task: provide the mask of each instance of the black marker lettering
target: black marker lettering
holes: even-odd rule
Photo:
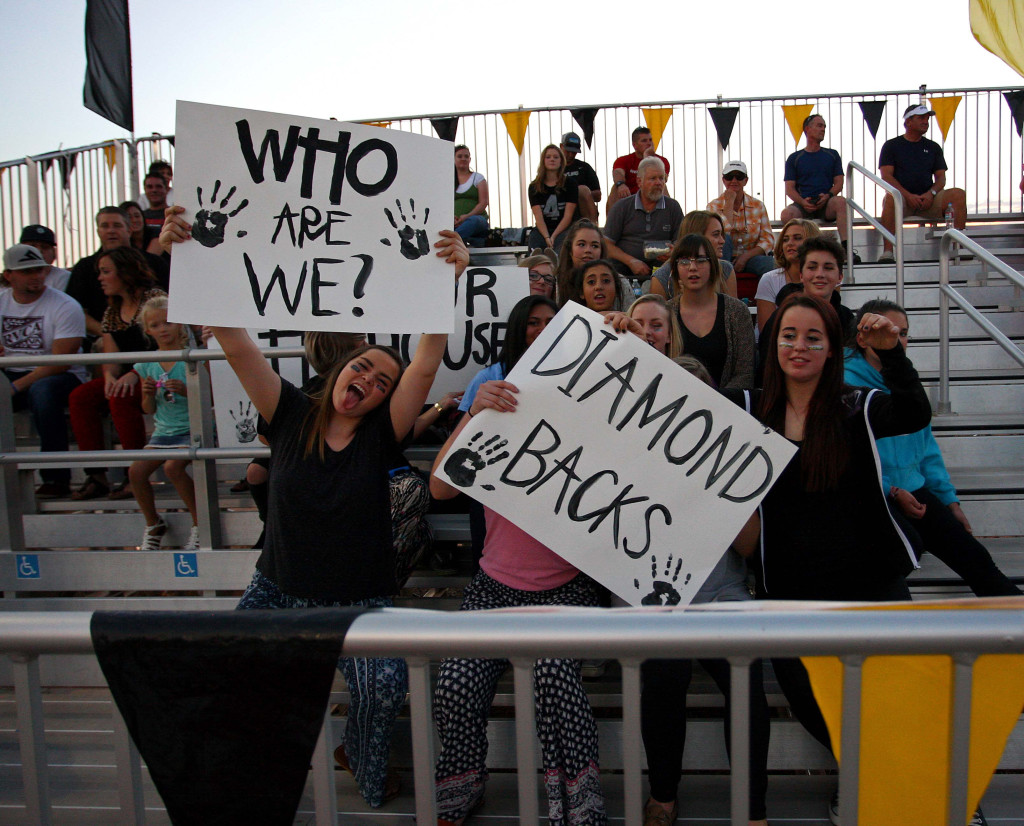
[[[496,283],[498,277],[491,269],[477,267],[470,269],[465,274],[468,278],[466,292],[466,315],[472,319],[477,314],[475,304],[477,297],[483,297],[487,299],[491,317],[498,316],[498,301],[492,289]]]
[[[584,449],[579,446],[557,462],[550,472],[527,490],[527,494],[531,494],[560,472],[566,474],[563,484],[554,506],[554,513],[559,513],[571,481],[578,481],[582,478],[574,472]]]
[[[287,223],[291,243],[293,247],[296,245],[296,236],[294,224],[294,219],[299,217],[299,213],[294,212],[287,202],[282,208],[281,213],[275,217],[277,225],[271,239],[271,243],[275,244],[282,228]]]
[[[370,197],[377,195],[387,190],[397,177],[398,171],[398,159],[397,152],[391,144],[379,139],[369,139],[361,143],[352,151],[347,163],[345,174],[350,185],[356,192],[363,196]],[[383,175],[377,182],[369,183],[363,182],[359,177],[358,167],[363,158],[374,151],[380,151],[385,155],[386,167]],[[340,201],[341,188],[339,181],[338,190],[338,196]],[[332,203],[339,203],[333,199],[334,189],[332,184]],[[347,150],[347,137],[346,133],[346,152]]]
[[[652,536],[651,535],[651,519],[654,513],[660,512],[664,519],[666,526],[670,526],[672,522],[671,512],[662,504],[652,504],[646,511],[644,516],[645,526],[645,545],[638,551],[632,551],[629,547],[627,538],[623,537],[623,550],[629,558],[636,559],[643,557],[651,547]]]
[[[558,434],[551,425],[542,419],[529,434],[523,444],[504,468],[499,478],[502,483],[517,487],[528,487],[544,474],[547,464],[543,457],[555,451],[561,445],[561,440]],[[522,479],[513,479],[511,475],[513,470],[524,456],[533,457],[537,461],[539,468],[533,477]],[[546,447],[532,449],[533,444],[541,434],[545,430],[550,436],[552,443]]]
[[[592,341],[592,331],[585,319],[577,315],[567,323],[546,352],[540,358],[531,370],[531,374],[542,376],[559,375],[572,369],[584,359]],[[586,332],[586,342],[582,351],[571,363],[562,366],[545,369],[540,369],[542,365],[565,337],[569,334],[573,326],[578,322],[583,325]]]
[[[654,413],[651,412],[663,375],[658,373],[640,394],[637,400],[615,428],[620,431],[631,421],[635,414],[643,408],[637,428],[641,429],[664,415],[669,414],[657,430],[646,448],[651,451],[688,400],[688,395],[683,395]]]
[[[665,442],[664,453],[667,460],[674,464],[681,465],[690,459],[703,445],[710,433],[713,422],[711,411],[705,409],[699,409],[682,420]],[[673,443],[676,438],[687,425],[699,418],[703,418],[705,424],[704,431],[694,446],[682,456],[674,456],[671,452]]]
[[[317,153],[322,151],[334,154],[335,158],[329,193],[329,202],[335,205],[340,204],[346,172],[346,164],[351,136],[350,132],[339,132],[337,141],[320,140],[318,128],[310,127],[304,137],[299,138],[298,143],[304,150],[300,195],[307,199],[313,197],[313,182]]]
[[[754,499],[771,485],[773,478],[773,467],[770,457],[761,447],[756,446],[741,464],[735,473],[718,494],[718,496],[732,502],[741,503]],[[764,478],[758,486],[750,493],[737,496],[732,495],[728,493],[732,486],[743,474],[753,461],[758,456],[765,463]]]
[[[242,253],[257,310],[262,317],[264,315],[270,294],[274,287],[275,283],[279,283],[282,296],[286,307],[291,315],[295,315],[300,300],[307,274],[307,262],[303,263],[298,283],[295,289],[294,298],[290,299],[288,293],[286,277],[280,266],[276,266],[266,290],[261,293],[258,278],[254,270],[253,265],[247,253]]]
[[[749,442],[744,443],[720,469],[719,468],[728,446],[733,426],[729,425],[719,434],[711,445],[686,473],[687,478],[695,473],[706,460],[717,450],[717,454],[714,460],[712,469],[704,486],[705,491],[716,483],[743,454],[749,446]]]
[[[338,283],[321,280],[320,267],[321,265],[342,263],[342,259],[314,258],[312,271],[311,290],[312,314],[316,316],[325,316],[338,315],[336,311],[321,309],[320,304],[320,287],[336,287]],[[356,298],[362,298],[362,287],[372,268],[372,258],[368,265],[364,262],[365,277],[361,279],[357,277],[356,286],[354,293]]]
[[[267,130],[258,157],[254,151],[250,129],[248,121],[244,119],[236,122],[236,128],[239,140],[239,146],[251,177],[254,183],[262,183],[265,179],[264,167],[268,149],[271,153],[275,179],[279,182],[283,182],[287,179],[293,162],[300,131],[300,126],[289,126],[283,153],[280,149],[280,136],[277,130]]]
[[[579,397],[577,401],[581,403],[596,393],[608,383],[614,380],[618,380],[619,388],[614,401],[610,408],[607,421],[611,425],[619,405],[627,390],[633,391],[630,381],[634,373],[638,358],[634,357],[622,367],[614,368],[606,361],[605,366],[609,371],[609,375],[597,382],[594,386]]]

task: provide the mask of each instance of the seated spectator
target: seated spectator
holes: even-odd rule
[[[174,205],[172,184],[173,174],[172,165],[167,161],[162,159],[158,159],[151,162],[146,175],[157,174],[164,178],[167,190],[165,198],[168,205]],[[145,210],[152,208],[144,191],[137,202],[141,209]]]
[[[713,244],[701,235],[692,234],[683,237],[673,248],[669,261],[676,278],[676,294],[668,305],[678,317],[682,343],[682,352],[694,356],[702,362],[709,372],[716,387],[750,389],[753,385],[755,348],[753,330],[748,309],[741,301],[716,291],[721,277],[718,260]]]
[[[891,509],[905,516],[909,522],[901,525],[917,549],[930,552],[957,573],[977,596],[1015,596],[1023,593],[997,567],[988,551],[974,536],[970,523],[962,509],[930,425],[911,434],[879,439],[877,445],[883,476],[883,490],[887,491]],[[869,387],[890,392],[881,372],[882,366],[878,354],[864,343],[863,333],[857,331],[845,353],[845,379],[848,384]],[[856,314],[855,323],[869,313],[883,316],[899,328],[899,342],[905,350],[909,341],[909,322],[906,312],[898,304],[882,299],[866,302]]]
[[[24,227],[21,233],[19,243],[34,247],[41,253],[49,268],[44,280],[47,286],[59,291],[65,291],[71,274],[69,270],[55,265],[56,259],[57,247],[55,235],[52,229],[36,224]]]
[[[724,165],[722,176],[725,189],[722,195],[708,204],[706,209],[722,216],[728,236],[725,251],[725,258],[732,261],[737,273],[748,273],[759,277],[774,267],[774,260],[771,256],[775,240],[764,204],[759,200],[745,193],[744,187],[748,179],[747,166],[741,161],[729,161]]]
[[[806,147],[793,153],[786,160],[784,178],[786,195],[793,202],[780,213],[783,222],[801,218],[834,222],[843,247],[849,257],[846,221],[846,201],[842,194],[845,176],[839,152],[821,146],[826,130],[824,118],[816,113],[804,119],[803,130],[806,141]],[[856,264],[861,263],[859,255],[854,252],[852,261]]]
[[[487,212],[489,201],[489,192],[487,182],[483,175],[470,169],[471,154],[466,144],[455,145],[455,205],[454,209],[455,219],[454,228],[469,246],[483,246],[489,227]]]
[[[99,282],[108,303],[101,325],[103,353],[144,352],[154,349],[154,342],[143,332],[141,309],[151,298],[167,295],[159,286],[142,253],[122,245],[98,257]],[[146,441],[139,376],[129,364],[102,365],[102,376],[87,382],[72,392],[69,401],[72,426],[80,451],[95,451],[104,449],[102,416],[109,411],[123,449],[142,450]],[[71,497],[76,500],[88,500],[104,496],[114,499],[130,498],[132,494],[127,480],[112,491],[104,467],[86,468],[86,481]]]
[[[585,303],[573,283],[573,273],[574,269],[590,261],[608,257],[605,237],[594,223],[588,219],[580,219],[570,227],[561,253],[558,257],[556,299],[560,308],[569,300]],[[628,281],[620,276],[619,294],[623,297],[621,306],[615,306],[616,310],[623,311],[628,307],[634,296]]]
[[[606,259],[597,259],[585,263],[572,271],[572,282],[573,292],[580,297],[576,300],[595,312],[606,313],[618,310],[622,307],[628,307],[633,299],[632,293],[622,294],[621,280],[615,271],[613,262]]]
[[[149,172],[144,179],[144,189],[146,198],[150,205],[149,209],[142,210],[146,225],[159,230],[163,225],[165,211],[168,204],[167,199],[168,187],[165,178],[158,173]]]
[[[682,341],[676,314],[671,310],[662,295],[647,294],[639,297],[631,304],[626,314],[639,324],[641,337],[657,350],[670,358],[676,358],[682,354]]]
[[[100,257],[117,248],[131,246],[131,234],[128,215],[120,207],[106,206],[97,211],[96,228],[101,245],[100,250],[79,260],[72,269],[66,292],[77,300],[85,311],[87,332],[91,337],[98,337],[102,334],[101,321],[109,306],[106,294],[101,287],[98,279],[97,262]],[[169,269],[166,257],[141,252],[148,268],[154,275],[158,286],[166,292],[168,285]]]
[[[528,190],[529,200],[536,223],[529,236],[529,248],[552,248],[556,253],[561,249],[565,232],[572,223],[578,199],[578,187],[565,179],[565,159],[557,145],[549,144],[542,152],[535,179],[530,184]]]
[[[923,105],[912,105],[904,111],[905,134],[884,142],[880,155],[879,168],[881,178],[898,189],[904,199],[904,216],[919,216],[938,221],[942,219],[948,206],[953,205],[953,227],[964,230],[966,223],[966,193],[960,188],[945,188],[947,167],[941,145],[924,137],[929,128],[929,118],[936,113]],[[891,232],[895,232],[895,206],[891,195],[885,194],[880,223]],[[878,263],[890,263],[894,262],[892,242],[883,239],[883,251]]]
[[[715,213],[704,210],[695,210],[685,214],[680,224],[676,241],[689,234],[703,235],[711,242],[718,256],[722,275],[720,291],[732,297],[737,297],[737,287],[732,263],[722,259],[726,239],[722,218]],[[668,298],[674,297],[675,280],[667,262],[656,269],[650,282],[650,293]]]
[[[534,250],[533,254],[519,261],[517,266],[528,268],[530,295],[538,295],[553,300],[556,292],[556,285],[555,268],[558,262],[551,249],[546,250]]]
[[[11,289],[0,291],[0,357],[80,354],[85,332],[85,319],[80,305],[64,293],[46,285],[45,278],[49,267],[40,251],[33,246],[18,244],[6,250],[3,258],[4,276]],[[44,452],[67,451],[69,447],[64,409],[69,395],[88,376],[82,366],[49,365],[36,367],[3,367],[3,372],[10,383],[14,410],[29,409]],[[43,482],[36,492],[38,498],[49,499],[68,496],[70,489],[70,470],[47,465],[40,473]]]
[[[141,252],[147,252],[159,257],[162,251],[158,241],[160,231],[158,227],[151,226],[146,223],[142,210],[135,201],[125,201],[118,206],[128,215],[131,236],[130,245]]]
[[[680,204],[665,194],[666,172],[661,160],[655,156],[641,161],[638,168],[638,189],[635,195],[619,200],[609,211],[604,233],[609,257],[618,263],[619,272],[642,281],[650,279],[652,263],[656,265],[665,259],[677,235],[683,216]]]
[[[819,236],[821,232],[817,224],[810,220],[797,218],[788,220],[783,227],[774,249],[774,258],[779,267],[762,275],[758,282],[756,298],[758,332],[760,332],[777,306],[776,298],[779,291],[787,284],[800,283],[800,270],[799,249],[806,239]]]
[[[600,182],[596,172],[589,164],[577,157],[582,148],[580,136],[573,131],[563,134],[560,147],[566,159],[565,179],[578,185],[577,214],[582,218],[586,218],[596,223],[598,219],[598,206],[602,198]]]
[[[662,162],[666,180],[670,170],[670,165],[667,159],[655,153],[652,135],[649,128],[641,126],[633,130],[631,138],[634,151],[624,156],[618,157],[613,163],[611,188],[605,214],[610,214],[612,208],[617,201],[637,193],[639,186],[639,163],[647,157],[658,157]]]

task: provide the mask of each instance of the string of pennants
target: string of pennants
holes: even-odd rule
[[[708,114],[715,128],[719,142],[723,150],[728,148],[740,109],[735,107],[716,105],[707,107]],[[501,114],[509,138],[520,155],[524,150],[526,134],[532,111],[521,109]],[[935,114],[936,120],[945,141],[963,96],[930,97],[927,102]],[[641,107],[645,122],[651,133],[655,149],[659,146],[661,139],[674,111],[672,107]],[[795,142],[799,144],[804,119],[814,111],[814,104],[784,104],[781,108]],[[595,118],[601,107],[588,107],[569,110],[588,147],[592,147]],[[886,100],[858,102],[866,125],[873,139],[877,134],[887,104]],[[1019,136],[1024,132],[1024,90],[1003,93]],[[454,116],[429,119],[437,137],[451,142],[455,142],[460,118]],[[391,122],[378,122],[373,125],[387,127]]]

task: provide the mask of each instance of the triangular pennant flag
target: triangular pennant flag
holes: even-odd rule
[[[371,122],[364,122],[368,125],[376,126],[382,128],[386,128],[391,125],[392,121],[375,121]]]
[[[586,108],[569,109],[570,113],[583,132],[583,136],[588,148],[592,148],[592,142],[594,131],[594,121],[599,108],[594,107]]]
[[[507,132],[515,147],[518,154],[522,155],[525,137],[530,117],[532,112],[528,110],[519,110],[515,111],[502,113],[501,116],[505,124]]]
[[[108,171],[113,171],[116,164],[117,150],[116,145],[105,146],[103,151],[108,168]]]
[[[784,115],[796,143],[799,144],[803,131],[803,122],[813,109],[815,104],[791,104],[782,106]]]
[[[77,155],[61,155],[58,160],[61,176],[62,187],[67,191],[70,187],[70,177],[75,167],[77,159]]]
[[[969,0],[969,16],[972,33],[977,41],[986,49],[1009,65],[1020,74],[1024,76],[1024,10],[1018,0]]]
[[[863,101],[859,102],[865,122],[873,138],[877,138],[877,130],[880,123],[886,105],[886,101]]]
[[[53,163],[53,158],[47,158],[39,161],[39,165],[41,173],[41,177],[45,177],[48,173]]]
[[[646,123],[651,132],[654,150],[657,150],[667,124],[672,115],[673,110],[670,106],[663,108],[642,108],[642,112]]]
[[[949,97],[930,98],[929,103],[931,107],[936,113],[936,119],[942,133],[944,142],[946,140],[949,128],[955,116],[956,111],[963,96],[947,96]]]
[[[726,107],[716,106],[708,108],[708,112],[714,124],[720,145],[723,150],[727,149],[739,110],[737,107]]]
[[[443,118],[434,118],[430,119],[431,124],[435,132],[440,139],[451,142],[455,142],[459,120],[458,116]]]
[[[1022,135],[1022,127],[1024,127],[1024,90],[1018,90],[1004,93],[1004,97],[1010,109],[1018,135]]]
[[[929,826],[949,822],[946,810],[948,799],[953,671],[950,656],[885,656],[867,658],[862,671],[858,817],[860,823],[885,823],[899,810],[901,826]],[[974,811],[1000,761],[1009,736],[1018,721],[1024,698],[1024,655],[982,655],[976,661],[973,669],[968,780],[969,811]],[[838,657],[803,658],[837,758],[841,753],[843,666]],[[979,610],[1018,607],[1024,600],[1016,597],[988,601],[983,609],[976,600],[965,600],[953,605],[900,605],[907,610]]]
[[[175,146],[175,137],[173,136],[166,136],[164,139],[168,141],[168,142],[172,148]]]

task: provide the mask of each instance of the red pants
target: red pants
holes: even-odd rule
[[[102,417],[109,411],[123,449],[135,450],[144,448],[146,443],[145,423],[141,406],[141,387],[136,384],[130,396],[106,398],[104,390],[104,380],[101,376],[79,386],[70,394],[68,402],[72,428],[80,451],[100,450],[104,449]]]

